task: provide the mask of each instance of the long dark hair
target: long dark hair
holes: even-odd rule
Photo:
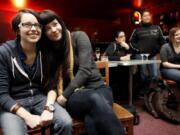
[[[118,38],[120,33],[123,33],[121,32],[126,33],[122,30],[118,30],[114,32],[114,38]]]
[[[50,10],[45,10],[41,12],[40,13],[41,23],[43,26],[43,32],[42,36],[40,49],[42,50],[44,69],[45,78],[44,81],[44,88],[47,90],[57,88],[57,83],[59,74],[59,70],[61,67],[64,83],[64,87],[67,86],[67,83],[65,83],[70,81],[69,74],[70,73],[66,70],[69,68],[69,60],[68,56],[70,49],[70,41],[69,41],[67,29],[62,19],[54,12]],[[46,25],[56,19],[59,22],[62,28],[62,35],[61,39],[57,42],[52,41],[48,39],[48,38],[45,34],[45,27]],[[54,49],[53,44],[56,44],[57,48],[55,48]]]

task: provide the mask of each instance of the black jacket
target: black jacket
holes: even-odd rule
[[[163,34],[159,26],[155,25],[143,25],[140,27],[135,29],[132,34],[130,38],[130,44],[132,48],[140,53],[149,53],[151,58],[152,57],[154,56],[158,53],[159,53],[161,46],[166,43],[165,38],[164,40]]]
[[[42,86],[43,74],[41,60],[41,54],[40,50],[39,52],[36,59],[37,65],[36,70],[32,78],[30,79],[28,75],[25,71],[24,69],[18,53],[18,43],[16,40],[12,40],[5,43],[0,46],[0,107],[5,110],[10,111],[10,109],[15,103],[16,105],[16,100],[21,98],[25,98],[29,96],[35,95],[37,93],[41,93],[42,91]]]
[[[121,59],[119,58],[126,55],[131,52],[129,51],[131,50],[126,50],[126,49],[115,42],[113,42],[109,45],[108,45],[107,49],[105,51],[105,55],[109,57],[107,58],[111,61],[118,61]]]

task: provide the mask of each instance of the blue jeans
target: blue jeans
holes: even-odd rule
[[[14,114],[3,110],[1,108],[0,113],[0,122],[3,133],[3,135],[27,135],[27,127],[24,120],[17,115]],[[55,104],[55,110],[53,118],[53,129],[54,135],[72,135],[72,120],[70,116],[66,110],[62,107],[56,103]],[[29,111],[33,114],[39,115],[43,112],[46,101],[46,97],[44,95],[40,94],[30,97],[28,97],[21,99],[17,100],[25,109]]]
[[[95,89],[86,89],[80,90],[72,94],[69,99],[67,103],[67,107],[70,114],[74,117],[83,118],[85,123],[86,130],[88,134],[89,135],[124,135],[124,130],[122,125],[117,118],[112,109],[112,105],[113,101],[111,90],[109,87],[102,86],[102,87]]]
[[[177,82],[180,82],[180,70],[178,69],[169,69],[163,68],[160,70],[161,72],[162,77],[168,79],[173,80]]]
[[[156,63],[152,64],[150,64],[142,65],[140,67],[140,71],[141,81],[143,82],[147,80],[148,79],[156,79],[158,75],[158,67]],[[156,60],[156,56],[155,56],[150,59],[151,60]]]

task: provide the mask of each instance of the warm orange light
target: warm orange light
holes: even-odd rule
[[[142,6],[142,1],[144,0],[133,0],[133,3],[134,7],[139,8]]]
[[[12,1],[17,8],[24,8],[26,4],[26,0],[12,0]]]
[[[134,17],[137,18],[139,18],[139,12],[135,11],[134,13]]]
[[[141,15],[139,11],[136,11],[133,13],[134,19],[139,20],[141,17]]]
[[[132,15],[132,20],[134,24],[140,24],[141,20],[141,15],[139,11],[134,11]]]

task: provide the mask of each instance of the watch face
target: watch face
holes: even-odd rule
[[[45,110],[47,110],[51,112],[54,112],[55,110],[55,109],[54,105],[50,104],[51,105],[45,106]]]
[[[54,105],[49,105],[49,109],[50,111],[54,111],[55,109]]]

